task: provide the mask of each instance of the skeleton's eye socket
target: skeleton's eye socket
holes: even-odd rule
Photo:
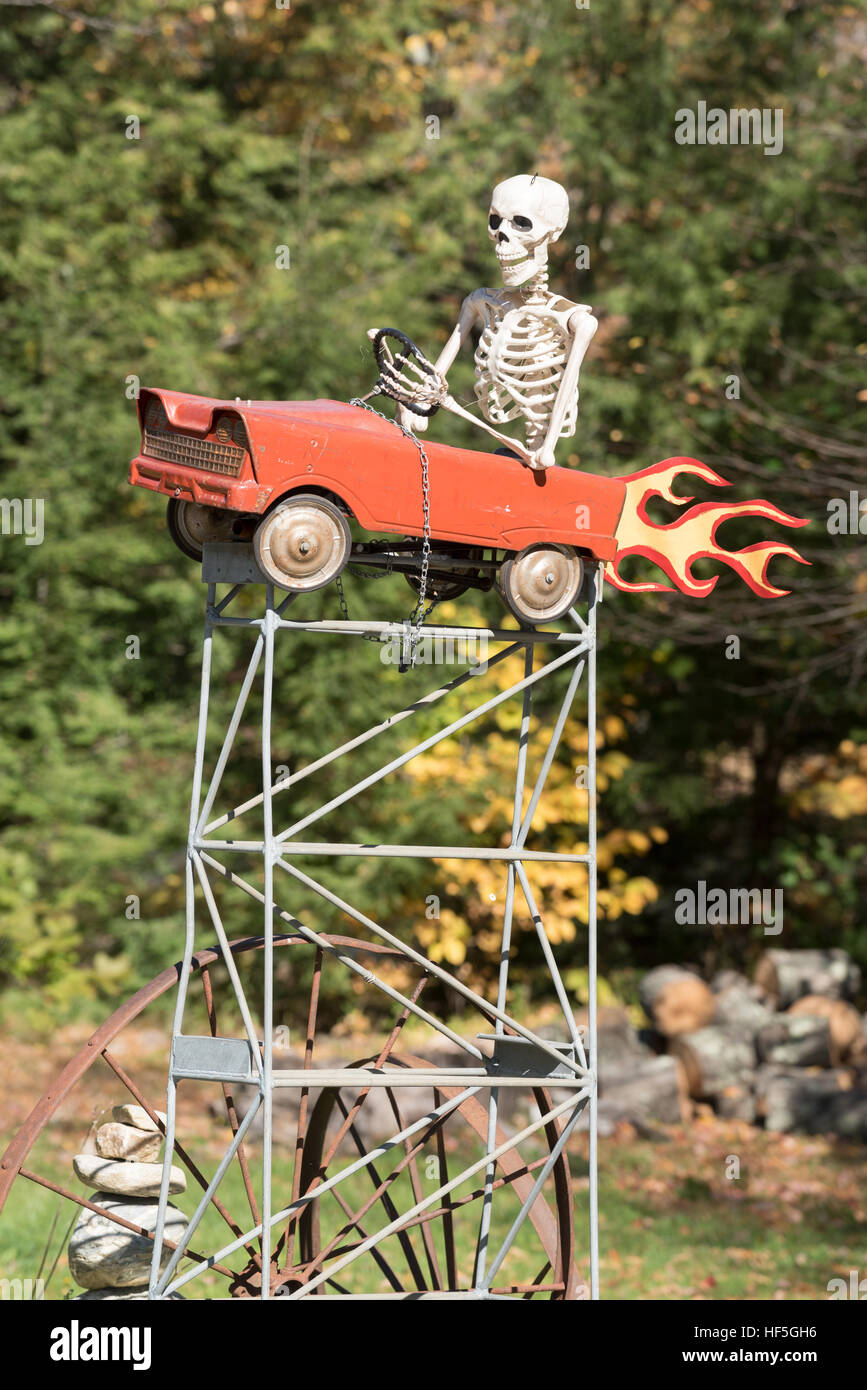
[[[526,217],[518,215],[512,218],[513,225],[520,230],[531,230],[533,226],[532,220]]]
[[[493,231],[500,227],[502,219],[498,214],[491,213],[489,217],[489,225]]]

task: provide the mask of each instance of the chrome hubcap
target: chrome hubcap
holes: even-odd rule
[[[508,597],[526,620],[535,622],[562,616],[575,600],[581,583],[583,568],[580,557],[568,546],[541,545],[527,548],[513,560],[504,579]]]
[[[263,528],[259,550],[260,564],[277,583],[284,583],[293,590],[316,589],[329,582],[342,568],[347,548],[346,534],[339,518],[325,505],[312,498],[287,505],[273,514]]]

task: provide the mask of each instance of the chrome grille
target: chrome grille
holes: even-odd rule
[[[233,476],[239,475],[243,463],[245,452],[244,448],[165,430],[144,428],[143,455],[181,465]]]

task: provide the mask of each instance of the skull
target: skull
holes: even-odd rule
[[[568,194],[560,184],[540,176],[519,175],[499,183],[492,193],[488,229],[499,262],[504,284],[509,287],[521,286],[547,266],[549,244],[557,240],[565,228],[569,212]]]

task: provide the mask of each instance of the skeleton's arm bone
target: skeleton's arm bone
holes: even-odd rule
[[[555,462],[554,451],[571,402],[577,394],[580,367],[588,346],[598,327],[598,322],[593,315],[584,309],[579,309],[569,318],[568,327],[574,335],[558,392],[552,410],[543,447],[538,456],[542,466],[550,466]]]
[[[458,322],[435,363],[435,368],[445,378],[468,337],[478,314],[477,305],[478,292],[474,291],[463,300]]]
[[[520,456],[528,464],[532,463],[533,455],[519,440],[501,433],[481,419],[465,409],[457,403],[451,395],[447,395],[441,402],[441,408],[447,409],[461,418],[466,420],[479,427],[503,444],[507,446]]]
[[[472,292],[463,301],[457,323],[434,365],[437,371],[445,378],[470,333],[477,316],[476,292]],[[396,414],[399,423],[406,428],[426,430],[428,422],[427,417],[416,416],[404,407],[398,405]]]
[[[477,304],[480,291],[474,291],[464,299],[458,322],[434,365],[437,371],[445,378],[467,339],[478,316]],[[498,441],[516,452],[527,462],[531,461],[531,454],[520,441],[501,433],[458,404],[450,394],[441,401],[441,407],[481,428]],[[422,417],[411,416],[413,422]],[[410,412],[403,412],[406,417]],[[425,428],[428,422],[424,419]]]

